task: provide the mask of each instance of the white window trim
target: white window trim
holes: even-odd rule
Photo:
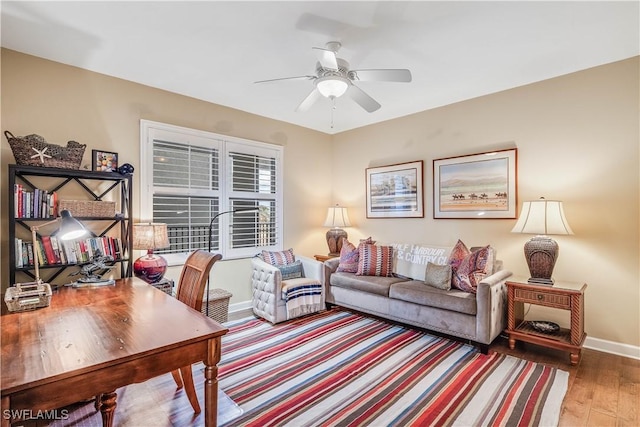
[[[221,160],[219,182],[220,212],[229,211],[229,199],[238,194],[232,192],[230,183],[227,179],[227,164],[229,151],[239,151],[243,147],[249,147],[252,152],[271,156],[276,152],[278,166],[276,170],[276,182],[277,188],[275,196],[277,208],[277,246],[254,248],[242,248],[234,249],[229,247],[229,239],[227,233],[219,232],[220,252],[224,259],[233,259],[251,257],[260,250],[283,250],[283,187],[283,174],[284,150],[282,146],[256,141],[223,135],[210,132],[141,119],[140,124],[140,222],[149,221],[153,218],[153,139],[152,134],[165,132],[178,133],[195,138],[209,140],[212,145],[216,145],[220,150],[222,161]],[[169,265],[182,265],[189,254],[163,254]],[[231,214],[218,216],[217,222],[220,230],[229,230]]]

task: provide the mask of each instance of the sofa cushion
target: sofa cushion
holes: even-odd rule
[[[451,289],[452,269],[450,265],[440,265],[428,262],[425,275],[425,284],[431,286],[441,289],[447,290]]]
[[[333,286],[350,289],[388,297],[389,295],[389,288],[392,284],[405,280],[400,278],[394,277],[364,276],[358,276],[353,273],[336,272],[330,275],[330,284]]]
[[[476,295],[475,294],[453,289],[448,291],[425,285],[423,281],[411,280],[392,284],[389,291],[390,298],[401,300],[421,305],[435,307],[462,313],[472,315],[477,315]]]
[[[390,277],[393,273],[393,247],[389,246],[381,246],[370,244],[359,244],[359,254],[358,269],[355,275]]]

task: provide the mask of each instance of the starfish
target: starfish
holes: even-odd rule
[[[46,150],[47,152],[48,147],[45,147],[41,150],[39,150],[34,147],[32,147],[32,151],[33,149],[37,154],[32,155],[30,158],[33,158],[40,157],[41,164],[42,163],[44,163],[44,159],[45,157],[49,158],[53,157],[45,153]]]

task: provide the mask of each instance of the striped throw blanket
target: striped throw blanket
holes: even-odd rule
[[[322,302],[322,284],[317,280],[306,278],[289,279],[282,282],[282,298],[286,305],[287,313],[287,319],[295,318],[307,314],[317,312],[324,309]]]

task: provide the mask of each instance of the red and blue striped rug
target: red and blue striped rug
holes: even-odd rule
[[[243,414],[225,425],[270,426],[548,426],[557,425],[562,401],[567,389],[568,372],[498,353],[483,356],[473,347],[407,327],[403,327],[339,309],[334,309],[277,325],[251,318],[227,323],[231,331],[223,338],[222,355],[218,374],[220,388],[243,409]]]

